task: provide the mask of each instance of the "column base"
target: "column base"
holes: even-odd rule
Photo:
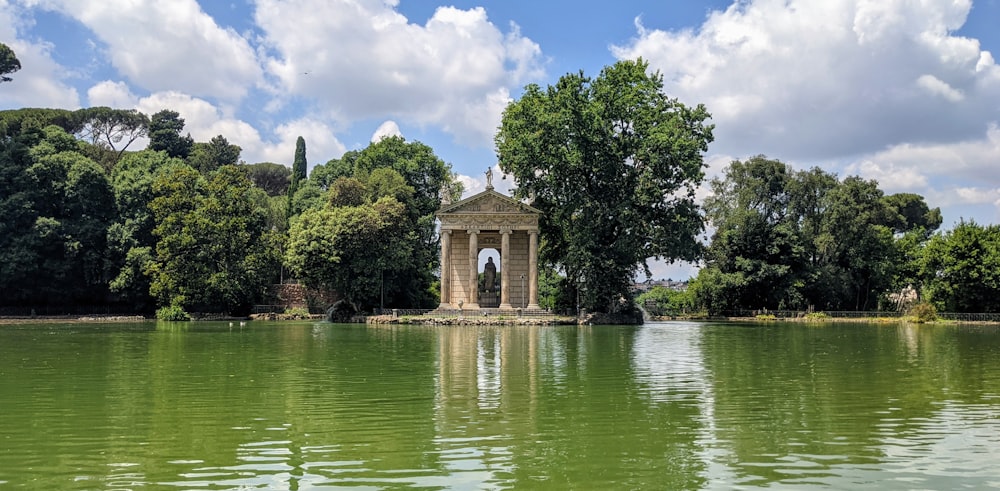
[[[461,310],[480,310],[480,307],[478,303],[467,303],[463,305]]]
[[[452,310],[457,308],[455,306],[454,308],[451,304],[443,302],[439,305],[438,309],[441,310]]]
[[[541,310],[540,306],[537,304],[530,304],[527,306],[527,310]]]
[[[515,308],[509,303],[502,303],[499,305],[499,309],[502,310],[512,310]]]

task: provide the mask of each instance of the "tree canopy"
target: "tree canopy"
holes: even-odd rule
[[[533,199],[532,205],[544,212],[540,221],[541,259],[566,273],[568,281],[561,282],[564,288],[579,289],[581,305],[590,310],[614,311],[631,304],[630,286],[639,268],[648,270],[647,259],[694,260],[701,250],[695,236],[704,229],[695,200],[695,190],[704,177],[702,155],[713,138],[707,110],[702,106],[689,107],[663,94],[662,75],[648,72],[648,63],[640,60],[619,62],[602,70],[596,79],[570,73],[545,90],[536,85],[527,86],[522,97],[506,108],[495,140],[501,169],[515,178],[517,197]]]
[[[9,82],[13,79],[7,75],[9,75],[21,69],[21,64],[16,55],[10,47],[3,43],[0,43],[0,82]]]

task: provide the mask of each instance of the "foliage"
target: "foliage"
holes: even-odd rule
[[[148,149],[156,151],[165,151],[170,157],[187,158],[190,153],[194,143],[190,135],[180,136],[184,126],[184,120],[177,111],[165,109],[152,115],[148,132],[149,140]]]
[[[144,273],[154,259],[154,249],[156,242],[152,232],[157,223],[149,206],[153,198],[153,183],[157,176],[186,164],[182,160],[168,157],[166,152],[144,151],[126,154],[111,173],[111,183],[118,213],[115,219],[109,226],[107,233],[111,277],[110,288],[123,300],[128,302],[141,311],[150,311],[154,302],[149,293],[150,287],[149,277]]]
[[[914,322],[919,323],[935,322],[938,318],[936,309],[931,303],[926,302],[915,304],[907,314],[912,317]]]
[[[940,309],[950,312],[1000,312],[1000,225],[981,226],[972,221],[963,220],[950,231],[932,237],[923,251],[920,269],[920,276],[924,283],[926,298]]]
[[[113,197],[107,177],[99,166],[80,152],[81,144],[59,127],[50,125],[40,130],[31,128],[11,139],[0,140],[0,213],[4,218],[0,223],[0,297],[4,303],[27,304],[104,302],[107,291],[105,274],[106,258],[106,230],[115,213]]]
[[[342,196],[348,189],[333,190],[334,184],[347,185],[347,168],[351,169],[349,177],[354,179],[354,194],[366,196],[366,200],[374,202],[384,196],[390,196],[404,205],[406,217],[405,233],[396,239],[398,246],[412,252],[397,268],[386,275],[385,281],[387,305],[414,307],[433,307],[439,301],[430,288],[436,279],[433,272],[438,269],[440,247],[434,224],[435,213],[440,207],[441,199],[439,193],[444,188],[460,195],[462,187],[454,182],[450,167],[434,154],[430,147],[420,142],[408,142],[400,137],[383,138],[360,151],[351,151],[314,169],[313,175],[325,179],[335,204],[357,202],[360,196]],[[306,209],[301,204],[293,203],[293,213],[299,209]],[[306,182],[320,189],[319,184],[311,179]],[[358,182],[364,185],[364,190],[357,189]]]
[[[874,308],[880,295],[915,282],[917,268],[913,259],[931,230],[940,223],[938,209],[930,210],[919,195],[883,195],[876,182],[850,176],[842,181],[818,169],[797,172],[779,161],[757,156],[743,162],[734,160],[721,177],[711,180],[712,196],[705,199],[706,216],[716,229],[705,256],[706,263],[692,289],[698,304],[713,313],[739,309],[786,309],[865,310]]]
[[[522,98],[506,107],[496,141],[501,170],[514,176],[517,198],[533,198],[533,206],[541,210],[540,233],[542,240],[541,259],[565,272],[568,280],[560,283],[570,296],[579,293],[583,308],[612,313],[622,307],[621,299],[627,299],[625,307],[631,308],[630,284],[639,268],[647,269],[646,258],[693,260],[701,251],[695,237],[703,228],[693,193],[703,178],[702,154],[712,140],[712,126],[704,123],[710,117],[702,105],[690,108],[662,94],[662,75],[647,73],[647,62],[624,60],[602,70],[595,80],[581,74],[567,74],[545,91],[536,85],[527,86]]]
[[[326,206],[308,209],[292,221],[285,260],[290,270],[308,286],[333,289],[343,295],[345,299],[366,308],[378,305],[385,276],[392,276],[408,264],[407,258],[413,253],[399,237],[405,236],[407,223],[405,207],[392,197],[382,197],[378,201],[355,206]]]
[[[308,308],[300,307],[293,307],[285,310],[284,314],[284,318],[292,320],[302,320],[311,318]]]
[[[263,190],[270,196],[283,196],[287,194],[290,183],[291,171],[287,166],[269,162],[245,165],[249,173],[249,176],[254,185]]]
[[[94,107],[78,110],[82,127],[79,132],[79,136],[90,141],[96,147],[109,150],[113,155],[111,162],[112,166],[120,160],[124,152],[134,141],[147,135],[149,130],[150,120],[146,115],[134,109],[130,110],[114,109],[107,107]]]
[[[236,165],[239,161],[241,150],[240,146],[230,144],[224,136],[220,135],[214,137],[207,143],[194,143],[188,159],[188,163],[203,174],[207,174],[216,170],[221,166],[232,165]]]
[[[265,212],[254,205],[261,201],[254,193],[264,193],[254,188],[244,170],[235,166],[223,166],[206,181],[194,168],[184,166],[175,168],[155,179],[153,186],[155,197],[150,206],[158,223],[153,233],[157,238],[155,262],[147,270],[152,279],[150,291],[162,305],[178,305],[188,310],[246,313],[269,279],[274,276],[277,250],[274,233],[265,229]]]
[[[637,297],[637,303],[644,308],[649,314],[654,316],[675,315],[679,313],[689,311],[693,309],[694,303],[690,293],[686,290],[680,291],[657,285]]]
[[[805,320],[824,320],[829,318],[828,314],[824,312],[810,312],[805,315]]]
[[[6,44],[0,42],[0,82],[9,82],[13,79],[7,76],[21,69],[21,64],[16,55]]]
[[[305,140],[301,135],[297,139],[293,163],[291,171],[290,184],[288,190],[288,194],[290,203],[296,193],[306,178],[307,165]]]
[[[30,139],[33,132],[39,132],[48,126],[56,126],[62,129],[67,133],[74,134],[78,133],[82,127],[80,111],[71,111],[63,109],[30,108],[0,111],[0,134],[11,137],[21,136]]]
[[[170,305],[157,309],[155,316],[158,320],[172,322],[181,322],[190,321],[191,319],[190,315],[181,307],[176,305]]]

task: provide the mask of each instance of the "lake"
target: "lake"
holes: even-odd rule
[[[946,326],[890,324],[740,324],[667,322],[634,327],[589,326],[513,327],[373,327],[319,323],[158,323],[109,324],[65,323],[0,325],[0,489],[123,489],[724,489],[765,487],[783,489],[1000,489],[1000,328],[993,326]]]

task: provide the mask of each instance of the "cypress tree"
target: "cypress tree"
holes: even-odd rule
[[[304,137],[300,136],[297,139],[296,146],[292,168],[291,179],[288,189],[288,215],[291,216],[292,212],[292,201],[295,193],[298,189],[301,182],[306,179],[307,170],[306,149]]]

